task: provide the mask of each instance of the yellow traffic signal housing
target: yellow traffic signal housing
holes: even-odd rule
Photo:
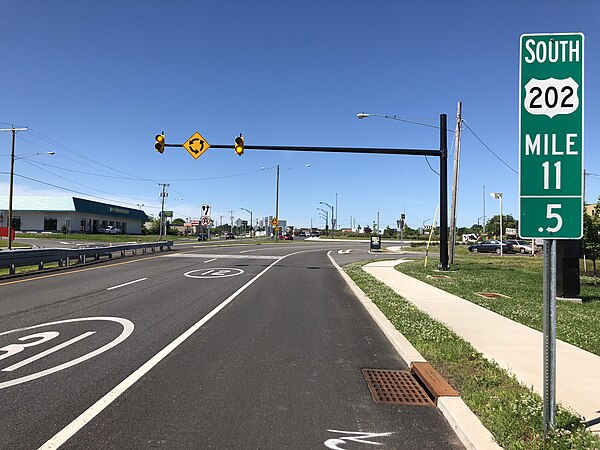
[[[244,152],[244,139],[242,135],[240,133],[240,136],[236,137],[235,140],[235,153],[239,156],[241,156]]]
[[[157,152],[164,153],[165,143],[165,138],[164,134],[160,134],[155,136],[156,143],[155,144],[155,148]]]

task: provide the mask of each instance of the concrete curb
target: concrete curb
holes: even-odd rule
[[[501,449],[489,431],[468,407],[460,397],[439,397],[437,406],[466,448],[472,450],[497,450]],[[330,250],[327,255],[338,272],[384,333],[403,360],[410,366],[412,362],[426,362],[422,356],[412,345],[393,325],[374,303],[354,282],[337,263],[332,257]]]

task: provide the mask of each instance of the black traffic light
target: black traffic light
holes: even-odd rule
[[[165,143],[165,139],[164,132],[163,134],[157,135],[155,137],[156,142],[155,144],[155,148],[157,152],[164,153]]]
[[[239,156],[241,156],[244,152],[244,139],[241,133],[240,136],[236,137],[235,140],[235,153]]]

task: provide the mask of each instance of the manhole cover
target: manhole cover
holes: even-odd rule
[[[507,296],[499,293],[487,292],[476,292],[475,295],[477,295],[481,297],[490,299],[499,298],[511,298]]]
[[[366,369],[361,370],[371,392],[373,399],[376,403],[382,402],[383,403],[400,404],[424,406],[435,406],[433,402],[429,397],[427,393],[410,372],[397,370]]]

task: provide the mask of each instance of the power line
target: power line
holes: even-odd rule
[[[516,174],[518,175],[518,171],[516,170],[503,160],[487,145],[486,145],[464,120],[462,121],[466,127],[475,137],[486,149],[490,152],[501,162],[512,171]]]
[[[106,198],[66,188],[39,180],[29,177],[15,173],[14,172],[14,176],[32,181],[38,183],[53,187],[62,190],[99,199],[107,201],[114,203],[118,203],[126,205],[137,206],[137,204]],[[159,206],[154,206],[146,205],[148,208],[159,209]],[[0,174],[9,175],[9,172],[0,172]]]
[[[76,151],[62,144],[61,144],[38,131],[29,127],[30,132],[31,131],[40,139],[57,146],[64,150],[73,154],[81,158],[92,162],[98,165],[109,169],[113,171],[132,177],[139,178],[134,175],[120,170],[94,160],[94,159],[81,155]]]
[[[47,169],[41,168],[39,163],[31,161],[22,161],[43,171],[59,178],[66,181],[85,188],[98,192],[105,194],[112,195],[117,195],[110,192],[103,191],[83,184],[72,180],[57,174]]]

